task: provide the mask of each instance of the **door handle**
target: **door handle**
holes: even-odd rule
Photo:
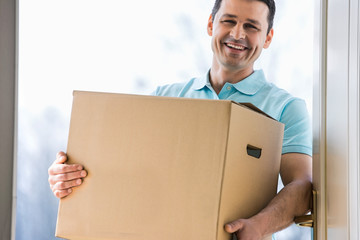
[[[295,217],[294,221],[298,226],[305,227],[312,227],[313,229],[313,240],[317,240],[317,197],[317,192],[314,190],[312,190],[312,206],[311,213],[307,215],[306,215]]]
[[[314,227],[314,223],[313,214],[309,215],[307,215],[299,216],[295,218],[295,224],[299,225],[297,226],[306,227]]]

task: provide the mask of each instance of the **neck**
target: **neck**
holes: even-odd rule
[[[219,93],[223,87],[227,82],[230,83],[234,84],[241,81],[242,80],[251,75],[254,71],[252,67],[243,69],[232,70],[221,66],[214,66],[214,63],[210,71],[210,81],[213,88],[218,95]]]

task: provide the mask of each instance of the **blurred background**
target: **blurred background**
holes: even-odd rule
[[[206,31],[207,22],[214,0],[152,0],[125,1],[113,0],[19,0],[19,41],[18,132],[16,197],[17,201],[16,214],[16,240],[36,239],[41,240],[54,239],[58,201],[52,194],[47,181],[47,169],[55,159],[56,153],[61,150],[66,151],[73,90],[101,91],[108,92],[140,94],[150,94],[158,85],[186,81],[193,77],[205,74],[210,67],[212,56],[209,37]],[[277,8],[274,25],[275,33],[273,41],[269,49],[265,50],[255,66],[263,69],[268,80],[296,96],[305,99],[310,114],[312,113],[313,45],[313,2],[309,0],[276,0]],[[293,240],[311,239],[311,230],[293,226],[276,234],[278,240]]]

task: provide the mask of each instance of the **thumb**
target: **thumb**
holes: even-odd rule
[[[226,224],[225,227],[225,231],[229,233],[233,233],[238,231],[242,229],[244,225],[244,224],[241,219],[234,221]]]
[[[57,153],[55,163],[58,164],[62,164],[66,162],[67,160],[67,155],[63,152],[61,151]]]

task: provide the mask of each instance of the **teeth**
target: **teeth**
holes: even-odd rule
[[[227,43],[227,46],[238,50],[243,50],[246,49],[242,46],[234,45],[230,43]]]

